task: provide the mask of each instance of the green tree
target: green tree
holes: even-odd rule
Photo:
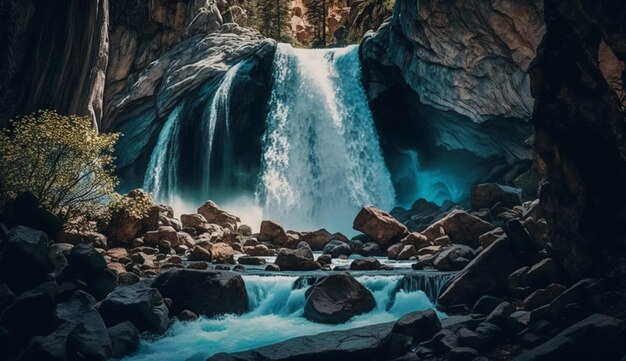
[[[48,207],[66,221],[79,213],[92,213],[99,209],[105,209],[105,203],[113,196],[117,181],[114,171],[114,146],[120,135],[119,133],[105,134],[97,134],[89,117],[65,116],[46,110],[11,121],[10,127],[0,131],[0,189],[1,193],[30,191],[37,196],[40,202]]]
[[[290,42],[293,40],[290,28],[290,0],[258,0],[254,10],[256,27],[264,36],[276,39],[276,40]]]
[[[310,0],[308,8],[307,19],[309,23],[313,26],[314,32],[314,36],[313,45],[317,47],[325,47],[327,43],[326,27],[327,23],[327,12],[328,0]]]

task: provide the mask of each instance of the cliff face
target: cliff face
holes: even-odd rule
[[[544,32],[541,1],[493,1],[475,0],[433,1],[397,0],[392,19],[386,23],[374,34],[364,39],[362,53],[364,59],[385,66],[391,66],[398,69],[404,82],[418,93],[422,102],[443,110],[451,110],[475,121],[483,121],[495,116],[529,119],[533,105],[528,78],[526,71]],[[374,98],[381,89],[371,89],[371,94]]]
[[[13,39],[15,43],[6,50],[12,54],[14,74],[8,84],[11,95],[5,106],[14,105],[10,108],[2,109],[3,116],[7,118],[17,111],[22,115],[44,108],[55,109],[59,112],[92,116],[95,126],[102,118],[104,84],[108,55],[108,0],[71,0],[59,2],[40,0],[18,2],[8,1],[15,4],[3,14],[6,27],[9,22],[6,17],[14,19]]]
[[[575,276],[597,272],[613,265],[608,261],[623,255],[626,235],[626,192],[624,188],[626,181],[626,117],[624,95],[626,48],[626,6],[625,2],[584,0],[570,1],[549,0],[544,4],[547,32],[530,72],[536,101],[533,121],[535,128],[535,151],[538,163],[545,173],[547,182],[542,188],[540,194],[541,204],[550,222],[554,245],[567,270]]]

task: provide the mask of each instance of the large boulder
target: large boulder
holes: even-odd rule
[[[115,358],[121,358],[132,353],[137,350],[140,340],[139,331],[131,322],[127,321],[118,324],[112,327],[108,328],[109,336],[111,340],[112,347],[111,356]]]
[[[182,226],[186,228],[192,228],[201,231],[207,231],[209,228],[209,223],[203,215],[199,214],[182,214],[181,217]]]
[[[86,291],[93,295],[96,299],[101,300],[109,293],[114,290],[118,283],[117,273],[108,267],[104,256],[91,246],[84,244],[80,244],[72,248],[68,257],[68,265],[60,276],[62,280],[74,282],[80,285],[87,285]]]
[[[217,206],[214,202],[209,200],[205,203],[196,211],[200,214],[205,218],[208,223],[216,224],[234,231],[237,229],[237,225],[240,221],[239,218],[223,210]]]
[[[207,361],[255,361],[259,360],[270,361],[310,361],[314,360],[335,361],[350,361],[383,360],[388,356],[387,350],[391,336],[392,323],[379,324],[346,330],[326,332],[314,335],[298,337],[274,344],[247,351],[230,354],[220,353],[210,357]]]
[[[58,321],[59,325],[54,331],[44,336],[38,336],[31,339],[22,359],[29,360],[83,360],[106,361],[111,355],[111,341],[104,321],[94,307],[95,300],[88,294],[81,291],[75,291],[66,299],[56,305],[55,316]]]
[[[477,256],[460,272],[451,280],[439,298],[440,305],[448,306],[461,303],[471,305],[483,295],[497,295],[506,293],[508,290],[507,276],[519,267],[519,261],[515,249],[508,238],[503,237],[492,244]]]
[[[477,210],[485,208],[491,208],[497,204],[504,207],[511,208],[521,204],[521,189],[502,185],[494,183],[486,183],[480,184],[474,186],[471,191],[471,203],[472,209]]]
[[[211,256],[211,262],[219,264],[235,264],[234,256],[234,252],[233,247],[223,242],[219,242],[214,244],[210,244],[209,249]]]
[[[305,317],[311,321],[325,323],[342,323],[354,316],[368,312],[374,309],[376,303],[371,292],[348,274],[332,274],[324,278],[308,289],[305,294],[306,298],[304,313]]]
[[[403,316],[394,324],[393,331],[395,333],[399,333],[411,337],[413,344],[418,344],[423,341],[429,340],[435,334],[440,331],[442,327],[438,317],[434,310],[428,310],[424,311],[419,311],[410,313]]]
[[[300,238],[300,240],[306,242],[310,246],[313,251],[321,251],[327,243],[331,241],[335,236],[329,232],[325,229],[321,229],[316,231],[304,233]]]
[[[496,228],[491,224],[462,210],[457,209],[451,212],[443,218],[430,226],[422,232],[431,242],[442,236],[447,235],[452,243],[463,244],[467,245],[473,248],[477,248],[480,246],[479,237],[485,233]]]
[[[144,245],[151,247],[157,247],[163,244],[163,241],[167,241],[171,247],[175,247],[179,245],[179,240],[177,232],[173,227],[169,226],[160,226],[157,230],[151,231],[146,232],[143,238],[144,242]]]
[[[293,271],[306,270],[316,270],[322,267],[320,264],[314,260],[314,257],[311,249],[306,242],[300,242],[295,250],[287,249],[281,249],[276,257],[275,263],[282,271],[289,270]]]
[[[530,350],[524,352],[512,360],[517,361],[538,361],[561,360],[609,360],[618,359],[624,351],[623,339],[619,339],[620,330],[623,326],[623,322],[615,318],[600,314],[593,314],[585,319],[570,326],[546,342]]]
[[[8,239],[4,244],[4,248],[0,254],[0,277],[13,291],[20,292],[29,289],[47,280],[47,274],[53,270],[48,258],[48,236],[44,232],[21,226],[11,229],[8,235]]]
[[[367,206],[362,208],[356,217],[353,223],[353,227],[354,229],[363,233],[376,242],[385,248],[391,244],[400,241],[407,232],[407,228],[393,217],[389,214],[379,209],[369,206]]]
[[[170,314],[177,315],[184,310],[189,310],[197,314],[209,317],[225,314],[241,314],[248,311],[248,298],[243,279],[239,274],[226,271],[206,270],[206,271],[187,269],[175,269],[161,274],[153,281],[152,286],[159,290],[163,296],[172,299]]]
[[[102,301],[98,304],[98,309],[106,324],[110,327],[129,320],[139,331],[148,331],[160,334],[164,333],[169,324],[168,309],[159,290],[151,287],[142,281],[128,286],[120,287],[113,291]]]

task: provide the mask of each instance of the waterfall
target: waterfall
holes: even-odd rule
[[[178,173],[179,149],[178,141],[180,126],[180,115],[183,107],[183,103],[174,109],[169,115],[158,137],[157,142],[151,155],[150,160],[144,178],[143,188],[152,193],[158,200],[170,203],[174,202],[174,191],[177,187]]]
[[[392,209],[395,196],[389,173],[382,156],[372,116],[362,84],[360,63],[356,46],[339,49],[294,49],[286,44],[279,44],[274,60],[273,75],[274,81],[267,120],[258,197],[263,208],[265,217],[276,219],[292,228],[305,229],[324,227],[349,232],[352,220],[362,205],[371,204],[384,209]]]

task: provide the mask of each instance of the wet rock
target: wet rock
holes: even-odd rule
[[[417,249],[415,246],[411,245],[404,245],[401,250],[400,249],[395,259],[398,260],[408,260],[412,258],[417,256]]]
[[[408,229],[389,214],[374,207],[369,206],[367,207],[363,207],[355,219],[353,225],[354,229],[363,233],[383,247],[389,246],[391,244],[399,241],[404,237]]]
[[[393,332],[396,333],[400,333],[408,336],[412,338],[412,344],[418,344],[423,341],[429,340],[434,335],[442,329],[441,324],[435,311],[431,310],[427,310],[425,311],[419,311],[410,313],[403,316],[397,321],[394,323]]]
[[[375,306],[375,301],[371,292],[363,286],[351,276],[347,274],[331,274],[318,282],[306,291],[306,301],[304,309],[304,314],[306,318],[314,322],[329,323],[342,323],[354,316],[371,311]]]
[[[323,254],[318,257],[317,260],[318,263],[323,266],[332,264],[332,256],[328,254]]]
[[[248,299],[243,280],[240,275],[230,272],[217,271],[211,270],[205,271],[186,269],[174,269],[161,274],[153,281],[152,286],[159,290],[163,296],[172,299],[171,314],[176,315],[185,310],[189,310],[198,314],[210,317],[228,313],[241,314],[248,310]]]
[[[353,261],[350,266],[351,271],[352,270],[378,270],[381,266],[380,262],[375,258],[373,257],[367,257],[365,258],[360,258],[353,260]],[[318,260],[319,262],[319,257]]]
[[[392,323],[386,323],[356,328],[348,330],[327,332],[315,335],[298,337],[289,340],[255,349],[231,354],[220,353],[210,357],[208,361],[247,361],[258,360],[277,361],[281,360],[300,361],[314,360],[337,361],[359,361],[369,357],[383,359],[386,354],[386,350],[391,334]]]
[[[422,232],[431,242],[442,236],[447,235],[450,239],[452,243],[467,245],[471,247],[476,248],[480,246],[479,241],[479,237],[485,233],[494,229],[495,227],[489,223],[484,221],[477,217],[473,216],[462,210],[457,209],[451,212],[443,218],[432,225]]]
[[[2,253],[0,253],[0,277],[13,291],[20,292],[29,289],[47,280],[47,273],[53,270],[48,259],[48,236],[43,232],[22,226],[18,226],[10,230],[7,241],[4,243]]]
[[[494,324],[503,329],[506,325],[506,321],[509,316],[515,311],[515,306],[506,301],[499,304],[488,316],[485,321],[489,323]]]
[[[118,324],[107,329],[111,340],[111,357],[118,358],[128,355],[136,351],[138,347],[140,338],[139,335],[139,331],[131,322],[127,321]]]
[[[188,257],[189,262],[190,261],[200,261],[211,262],[212,258],[211,253],[202,247],[198,246],[195,246],[192,250]]]
[[[395,260],[403,249],[404,247],[404,245],[400,243],[392,245],[388,248],[387,249],[387,257],[390,259]]]
[[[518,361],[545,360],[570,360],[578,359],[582,360],[603,359],[610,359],[617,356],[621,351],[622,345],[615,340],[615,336],[620,328],[623,327],[623,322],[617,319],[601,314],[594,314],[581,321],[574,324],[561,332],[553,338],[531,350],[525,351],[513,360]]]
[[[245,247],[245,250],[248,255],[251,256],[263,257],[264,256],[272,256],[276,255],[275,250],[269,249],[266,245],[262,244],[259,244],[253,247]]]
[[[275,263],[282,271],[289,270],[293,271],[302,270],[316,270],[321,267],[319,263],[315,261],[311,248],[305,242],[301,242],[295,250],[287,249],[281,249],[276,257]]]
[[[503,207],[512,208],[521,204],[521,189],[502,185],[494,183],[486,183],[480,184],[474,186],[471,191],[471,203],[472,209],[477,210],[485,208],[491,208],[497,204]]]
[[[183,310],[177,316],[180,321],[192,321],[198,319],[198,315],[191,311],[187,310]]]
[[[200,214],[205,218],[208,223],[216,224],[223,227],[228,228],[234,231],[237,229],[237,225],[240,221],[239,218],[223,210],[217,206],[214,202],[209,200],[200,207],[197,211]]]
[[[351,254],[352,250],[349,244],[345,242],[337,240],[332,240],[326,244],[323,248],[323,254],[330,254],[333,258],[337,258],[341,256],[348,256]]]
[[[442,305],[447,306],[461,303],[472,304],[480,297],[485,294],[494,295],[505,294],[508,289],[508,283],[506,277],[519,266],[516,253],[512,246],[507,238],[501,238],[488,247],[475,258],[449,282],[447,286],[440,296],[439,301]]]
[[[128,286],[119,287],[98,304],[98,310],[107,325],[111,327],[123,322],[130,321],[140,332],[148,331],[160,334],[164,333],[169,324],[168,309],[159,290],[153,288],[142,282],[139,282]]]
[[[244,265],[264,265],[266,262],[266,260],[262,258],[255,257],[249,256],[242,256],[237,259],[237,263]]]
[[[265,267],[265,271],[272,272],[279,272],[281,270],[279,266],[275,264],[270,264]]]

